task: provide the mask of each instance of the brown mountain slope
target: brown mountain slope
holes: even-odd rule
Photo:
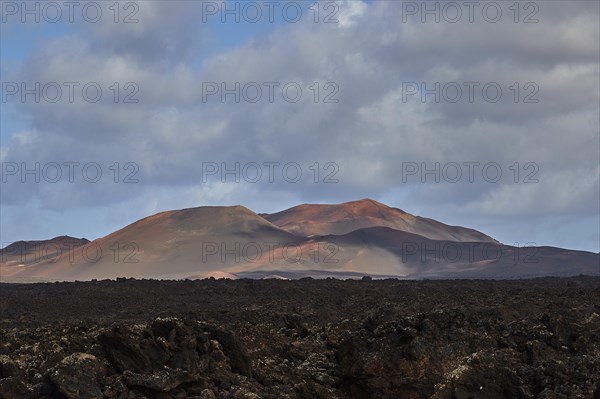
[[[370,200],[364,200],[345,204],[328,206],[318,205],[300,206],[276,215],[264,215],[292,231],[298,232],[296,220],[304,220],[303,225],[319,231],[334,230],[331,234],[302,236],[286,231],[244,207],[203,207],[164,212],[142,219],[107,236],[80,246],[49,260],[17,264],[0,261],[0,281],[42,281],[83,280],[125,277],[169,279],[216,277],[228,278],[278,276],[296,278],[306,276],[322,277],[333,276],[342,278],[366,275],[408,278],[522,278],[552,275],[569,276],[581,274],[600,275],[600,254],[547,247],[519,248],[502,245],[474,230],[450,226],[428,219],[416,217]],[[448,237],[444,239],[432,239],[427,236]],[[376,227],[357,227],[372,224]],[[3,251],[13,250],[16,246]]]
[[[4,272],[8,274],[8,269],[17,270],[25,265],[33,264],[45,261],[56,259],[66,253],[73,249],[91,242],[84,238],[80,239],[68,236],[60,236],[47,240],[25,241],[18,241],[10,244],[0,250],[0,265],[4,266]]]
[[[466,242],[488,242],[497,243],[494,239],[478,231],[464,227],[447,225],[431,219],[414,216],[399,209],[390,207],[370,199],[362,200],[333,205],[313,204],[304,204],[276,213],[262,216],[267,220],[283,229],[295,234],[307,236],[314,235],[345,234],[362,228],[377,227],[387,227],[423,236],[430,239]]]
[[[111,234],[76,249],[54,262],[45,262],[21,268],[10,276],[14,280],[32,281],[37,280],[82,280],[124,277],[151,278],[181,278],[189,276],[201,277],[209,274],[223,275],[222,269],[243,262],[242,254],[250,256],[256,246],[281,245],[296,241],[300,238],[278,228],[245,207],[234,206],[230,207],[202,207],[164,212],[142,219]]]

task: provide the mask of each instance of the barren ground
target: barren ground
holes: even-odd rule
[[[348,398],[600,398],[600,278],[581,277],[502,281],[410,281],[270,280],[136,281],[132,280],[0,286],[0,398],[186,398]]]

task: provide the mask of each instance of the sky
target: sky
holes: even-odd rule
[[[301,203],[335,203],[368,198],[449,224],[476,228],[508,245],[546,245],[600,252],[600,13],[598,1],[474,2],[351,1],[306,2],[158,1],[39,2],[1,1],[0,138],[1,149],[0,238],[2,247],[18,240],[46,239],[61,235],[97,239],[141,218],[165,210],[210,205],[243,205],[257,212],[276,212]]]

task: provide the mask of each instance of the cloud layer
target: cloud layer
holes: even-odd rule
[[[498,22],[488,22],[476,8],[472,23],[465,14],[455,23],[409,14],[405,2],[377,1],[341,1],[329,10],[322,1],[320,19],[333,10],[338,23],[316,23],[309,9],[297,24],[279,20],[256,34],[247,34],[248,22],[222,24],[217,16],[202,24],[202,2],[139,2],[138,24],[115,24],[109,17],[96,24],[75,23],[68,32],[43,41],[16,69],[3,74],[3,82],[60,83],[64,96],[55,103],[14,96],[7,102],[28,120],[28,129],[4,132],[3,162],[31,168],[64,162],[97,163],[104,174],[93,184],[78,174],[73,184],[65,178],[50,184],[43,174],[39,184],[10,174],[2,185],[2,240],[24,239],[62,230],[63,226],[21,218],[23,214],[61,214],[64,219],[97,212],[103,217],[83,217],[84,231],[100,234],[154,211],[189,206],[242,203],[263,211],[276,211],[296,202],[332,202],[372,196],[409,211],[481,229],[493,236],[543,244],[566,244],[598,251],[599,149],[599,7],[597,2],[538,2],[538,9],[521,9],[517,20],[507,4],[499,3],[503,13]],[[104,90],[98,103],[85,100],[80,88],[93,81]],[[541,222],[568,220],[563,238],[548,234]],[[262,179],[253,184],[241,171],[252,162],[261,165]],[[233,170],[240,164],[240,184],[231,174],[206,174],[213,165]],[[235,89],[239,82],[239,103],[231,93],[223,104],[220,93],[207,95],[208,89]],[[77,82],[73,102],[68,101],[64,82]],[[293,183],[296,168],[281,171],[287,162],[296,162],[303,178]],[[220,35],[227,31],[236,40],[220,48]],[[267,177],[268,162],[278,162],[272,183]],[[301,99],[292,103],[297,87],[302,89]],[[461,166],[461,177],[454,182],[456,164]],[[531,14],[538,23],[522,23]],[[129,174],[137,183],[122,182]],[[502,175],[496,182],[494,172],[499,168]],[[474,166],[472,180],[466,163]]]

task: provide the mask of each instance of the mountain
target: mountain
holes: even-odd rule
[[[18,241],[10,244],[4,248],[0,249],[0,279],[5,279],[15,274],[22,272],[23,268],[29,265],[36,265],[40,263],[52,261],[60,258],[74,249],[91,242],[84,238],[76,238],[64,235],[47,240],[25,241]]]
[[[314,236],[297,245],[285,261],[279,253],[273,254],[273,259],[269,262],[240,265],[231,271],[238,277],[262,278],[269,275],[277,274],[287,278],[296,278],[308,276],[317,278],[322,277],[353,278],[369,275],[382,278],[395,277],[412,279],[433,278],[467,278],[502,279],[529,278],[547,276],[600,275],[600,254],[549,247],[515,247],[492,242],[461,242],[445,240],[432,240],[419,235],[386,227],[374,227],[360,229],[341,235]],[[293,256],[297,253],[303,256]]]
[[[0,255],[11,256],[16,256],[32,254],[36,251],[42,250],[46,251],[46,250],[62,248],[72,248],[89,243],[90,241],[84,238],[80,239],[64,235],[65,236],[60,236],[47,240],[25,241],[18,241],[10,244],[4,248],[0,249]]]
[[[202,207],[163,212],[140,220],[104,237],[91,242],[62,237],[47,241],[78,244],[56,256],[18,263],[13,259],[17,249],[31,250],[35,245],[30,243],[13,244],[1,251],[4,255],[0,267],[0,280],[17,282],[102,279],[124,277],[168,279],[199,278],[287,278],[316,277],[359,278],[363,276],[410,278],[522,278],[546,276],[600,275],[600,254],[549,247],[521,248],[503,245],[483,233],[463,227],[451,226],[429,219],[415,216],[372,200],[361,200],[337,205],[302,205],[274,214],[257,214],[242,206],[220,207]]]
[[[376,227],[356,230],[345,235],[322,237],[340,248],[357,248],[363,251],[369,251],[374,249],[383,250],[394,256],[400,268],[396,270],[380,270],[386,274],[398,275],[409,278],[498,278],[503,279],[548,276],[560,276],[577,274],[600,275],[600,254],[549,247],[517,247],[491,242],[461,242],[445,240],[432,240],[422,236],[385,227]],[[360,256],[351,256],[347,261],[352,264]],[[362,256],[367,260],[371,256]]]
[[[377,227],[386,227],[419,235],[435,240],[443,240],[465,242],[483,242],[498,243],[494,239],[476,230],[458,226],[450,226],[431,219],[415,216],[397,208],[390,207],[370,199],[364,199],[335,205],[317,204],[303,204],[277,213],[264,215],[263,217],[278,227],[298,235],[309,236],[314,235],[345,234],[362,228]]]
[[[243,206],[226,207],[202,207],[164,212],[142,219],[111,234],[82,246],[52,262],[42,262],[33,266],[24,267],[13,277],[25,280],[53,280],[57,279],[82,280],[112,278],[119,276],[142,278],[182,278],[190,276],[198,278],[212,275],[216,277],[230,276],[221,270],[236,265],[251,257],[259,246],[266,248],[273,243],[280,245],[297,241],[301,238],[280,229]]]

